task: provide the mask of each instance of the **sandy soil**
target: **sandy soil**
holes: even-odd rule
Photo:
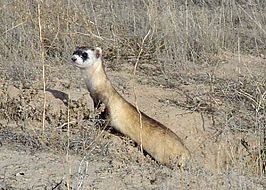
[[[96,120],[92,107],[92,102],[78,73],[69,66],[65,76],[59,76],[52,71],[47,80],[45,123],[42,125],[44,95],[41,81],[37,81],[25,88],[15,84],[11,81],[1,80],[0,85],[1,107],[0,120],[0,189],[82,189],[133,189],[236,189],[264,189],[266,185],[263,177],[251,175],[242,169],[246,167],[250,167],[251,173],[254,166],[248,166],[251,158],[248,151],[241,143],[243,138],[254,148],[258,142],[255,135],[231,131],[227,128],[217,128],[217,122],[222,124],[222,118],[214,120],[211,114],[194,110],[186,109],[180,105],[187,100],[184,91],[204,92],[209,90],[209,85],[191,84],[166,83],[161,77],[155,77],[156,68],[143,64],[142,69],[137,78],[136,88],[137,102],[140,109],[172,129],[185,142],[192,154],[192,158],[184,170],[172,169],[162,166],[147,155],[142,155],[135,143]],[[240,65],[228,55],[224,55],[231,61],[215,67],[216,76],[224,79],[247,76],[251,73],[263,74],[266,65],[260,60],[251,65],[249,61],[254,59],[246,58],[245,64]],[[134,104],[132,66],[124,64],[118,71],[107,69],[109,77],[118,91],[129,101]],[[198,73],[211,72],[209,68]],[[58,66],[57,71],[61,70],[64,66]],[[149,70],[149,74],[145,73],[145,69]]]

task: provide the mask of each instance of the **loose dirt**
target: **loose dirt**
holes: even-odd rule
[[[185,105],[189,100],[186,92],[190,91],[196,93],[209,91],[209,85],[189,82],[172,81],[157,82],[163,79],[152,72],[154,68],[149,65],[141,64],[142,70],[138,75],[136,81],[136,91],[137,101],[134,99],[132,65],[124,65],[118,70],[106,69],[110,79],[118,91],[131,103],[137,103],[140,109],[150,116],[163,123],[170,128],[181,138],[192,153],[192,158],[184,170],[172,169],[162,166],[147,155],[142,155],[135,143],[105,125],[104,121],[97,120],[97,115],[93,111],[92,102],[86,89],[77,72],[72,72],[73,68],[69,66],[66,72],[71,73],[67,76],[58,76],[58,72],[51,72],[46,82],[47,88],[45,94],[42,88],[42,82],[35,81],[31,85],[24,87],[7,80],[0,80],[0,111],[0,189],[81,189],[133,189],[228,189],[262,189],[266,187],[258,173],[257,169],[252,159],[256,159],[256,154],[249,152],[258,146],[259,142],[255,135],[231,130],[218,113],[220,101],[218,98],[216,104],[204,104],[199,101],[197,105],[189,109]],[[238,63],[234,65],[229,62],[216,67],[216,76],[224,79],[248,76],[252,72],[263,73],[266,66],[257,62],[258,67],[250,66],[248,61],[241,67]],[[211,72],[210,69],[196,73],[199,75],[203,72]],[[248,142],[250,149],[244,146],[244,142]],[[149,70],[149,75],[145,75],[145,69]],[[59,72],[64,66],[58,66]],[[258,69],[261,65],[262,69]]]

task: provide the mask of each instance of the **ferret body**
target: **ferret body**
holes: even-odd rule
[[[110,122],[110,125],[118,131],[134,140],[137,144],[141,145],[145,151],[149,154],[156,160],[165,165],[170,165],[175,162],[182,166],[189,157],[190,153],[181,140],[174,132],[159,122],[153,119],[141,112],[141,117],[137,109],[123,98],[113,87],[111,83],[106,76],[102,61],[102,50],[99,48],[92,49],[84,47],[80,47],[73,53],[72,62],[75,66],[80,68],[82,76],[84,79],[88,90],[93,100],[95,108],[103,102],[106,108],[105,111]]]

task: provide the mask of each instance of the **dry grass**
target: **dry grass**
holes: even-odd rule
[[[12,1],[4,0],[0,2],[0,60],[0,78],[26,89],[38,81],[46,81],[55,76],[61,79],[72,79],[72,73],[61,75],[57,73],[69,59],[74,47],[80,45],[101,46],[104,50],[104,56],[110,67],[117,70],[124,61],[134,64],[141,68],[138,75],[147,75],[150,83],[160,84],[172,88],[179,88],[186,100],[182,101],[177,99],[170,100],[171,103],[188,110],[207,114],[213,118],[213,127],[222,135],[235,132],[258,136],[255,150],[244,137],[241,142],[249,153],[249,162],[239,163],[241,156],[237,158],[232,158],[234,165],[244,174],[256,176],[265,174],[266,152],[266,80],[265,76],[266,68],[262,65],[261,72],[250,71],[246,74],[235,77],[224,78],[217,74],[216,69],[221,65],[227,64],[228,60],[225,55],[229,54],[238,57],[237,62],[244,64],[246,55],[252,56],[263,63],[266,55],[266,4],[260,0],[247,1],[237,0],[184,0],[180,1],[168,0],[119,0],[113,1],[77,0],[73,1],[63,0],[54,1],[16,0]],[[1,109],[6,112],[0,114],[1,118],[25,122],[28,118],[40,122],[42,117],[39,112],[32,114],[37,110],[43,110],[43,126],[47,120],[49,124],[56,122],[58,127],[67,121],[69,130],[69,112],[79,124],[89,116],[81,110],[85,104],[77,102],[70,104],[69,110],[63,110],[61,118],[48,117],[49,108],[33,107],[26,105],[30,102],[29,98],[34,92],[25,92],[24,101],[18,100],[9,100],[0,102]],[[43,128],[48,147],[54,145],[54,149],[67,148],[86,151],[86,147],[100,133],[101,129],[92,132],[85,130],[82,142],[76,143],[62,140],[59,134],[54,134],[53,126],[49,125],[48,129]],[[27,133],[15,138],[35,147],[41,147],[40,139]],[[156,69],[152,75],[150,70],[145,70],[145,65],[153,65]],[[105,142],[96,148],[96,154],[105,149]],[[196,88],[188,90],[182,88],[189,84]],[[90,133],[90,140],[85,140],[85,133]],[[199,86],[209,87],[207,91],[201,90]],[[68,134],[66,139],[70,140],[74,135]],[[6,134],[13,134],[7,127]],[[47,78],[43,73],[45,66],[46,72]],[[78,111],[82,115],[75,115]],[[40,12],[37,11],[40,4]]]
[[[142,59],[152,59],[160,65],[163,71],[186,69],[196,64],[217,64],[217,53],[222,50],[235,53],[250,54],[258,56],[265,55],[265,8],[259,0],[252,3],[241,3],[237,1],[222,1],[218,3],[211,1],[146,1],[142,0],[134,1],[98,2],[100,1],[45,1],[41,4],[42,14],[44,47],[46,51],[46,62],[52,65],[65,62],[76,45],[85,44],[102,46],[107,53],[106,57],[112,57],[127,58],[131,56],[137,57],[141,45],[141,41],[150,29],[151,33],[143,46]],[[1,44],[2,48],[1,53],[3,63],[8,66],[12,63],[19,61],[21,65],[33,65],[33,69],[39,65],[39,31],[37,1],[21,0],[23,1],[3,1],[1,7]],[[27,78],[29,73],[21,72],[18,79],[23,79],[23,75]]]

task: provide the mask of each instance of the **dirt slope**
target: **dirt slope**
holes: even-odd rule
[[[241,188],[248,189],[262,189],[266,187],[261,178],[249,174],[256,172],[253,165],[249,165],[252,160],[248,151],[243,144],[243,139],[248,142],[250,146],[256,147],[258,142],[254,135],[231,131],[227,128],[220,129],[215,126],[212,116],[208,113],[190,110],[178,105],[176,101],[185,102],[187,97],[179,90],[179,86],[167,86],[157,82],[159,78],[152,79],[152,75],[146,76],[142,72],[138,77],[136,85],[137,104],[141,110],[163,123],[177,133],[192,152],[192,158],[184,172],[177,169],[173,170],[158,164],[147,155],[143,156],[136,145],[129,139],[115,132],[94,119],[95,115],[92,110],[92,102],[79,76],[77,71],[65,78],[61,76],[55,77],[53,72],[47,80],[45,123],[42,129],[43,104],[44,96],[41,82],[35,82],[27,88],[15,85],[10,81],[0,80],[1,111],[0,116],[0,141],[1,145],[0,152],[0,189],[67,189],[68,185],[75,190],[82,184],[85,189],[175,189],[179,188],[190,189],[237,189]],[[133,79],[131,72],[132,66],[125,65],[118,71],[107,70],[108,75],[116,88],[126,99],[134,104]],[[226,78],[234,75],[229,73],[237,70],[226,69],[229,65],[224,64],[217,69],[217,76]],[[199,88],[206,91],[207,87],[192,84],[182,86],[188,90],[195,91]],[[247,74],[257,67],[253,67],[245,70]],[[250,173],[242,169],[249,167]],[[223,70],[228,75],[222,75]],[[74,76],[75,80],[71,80]]]

